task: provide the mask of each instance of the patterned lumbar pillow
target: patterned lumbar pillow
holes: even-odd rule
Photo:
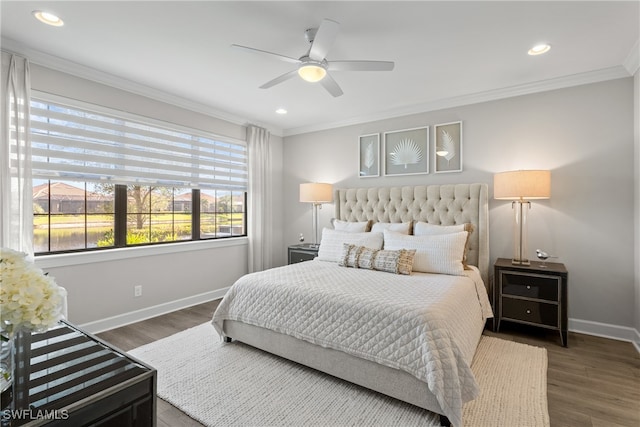
[[[416,250],[380,250],[344,243],[343,250],[339,263],[340,266],[352,267],[364,269],[368,269],[406,275],[411,274],[415,254]]]

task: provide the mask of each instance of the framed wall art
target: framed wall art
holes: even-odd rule
[[[383,151],[384,159],[384,172],[385,176],[424,174],[429,173],[429,126],[388,132],[384,132],[384,147]]]
[[[370,134],[368,135],[359,136],[359,178],[377,177],[380,176],[380,134]]]
[[[462,127],[462,121],[446,123],[434,126],[434,135],[435,173],[462,172],[462,142],[463,138]]]

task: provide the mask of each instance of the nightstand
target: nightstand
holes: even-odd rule
[[[307,261],[314,259],[318,254],[318,245],[308,244],[298,244],[296,245],[292,245],[288,247],[288,264],[292,264],[300,262]]]
[[[567,310],[567,293],[568,273],[564,265],[560,263],[543,263],[536,261],[532,261],[530,266],[513,265],[510,259],[498,258],[494,266],[495,272],[494,301],[494,331],[498,332],[502,321],[515,322],[559,331],[561,343],[564,347],[568,347],[567,336],[568,315]]]

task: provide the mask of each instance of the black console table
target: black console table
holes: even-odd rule
[[[31,334],[29,342],[23,345],[22,352],[18,359],[23,361],[22,378],[14,378],[12,387],[2,393],[0,425],[4,427],[45,425],[84,426],[156,426],[156,371],[106,343],[66,322],[60,324],[44,333]]]

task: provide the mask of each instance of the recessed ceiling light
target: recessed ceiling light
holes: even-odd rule
[[[549,51],[551,47],[549,44],[539,44],[529,49],[528,54],[533,56],[543,54]]]
[[[278,108],[275,112],[282,115],[287,114],[287,110],[283,108]]]
[[[52,13],[44,11],[39,10],[35,10],[31,13],[33,13],[34,17],[40,21],[48,25],[59,27],[65,25],[62,19],[56,15]]]

